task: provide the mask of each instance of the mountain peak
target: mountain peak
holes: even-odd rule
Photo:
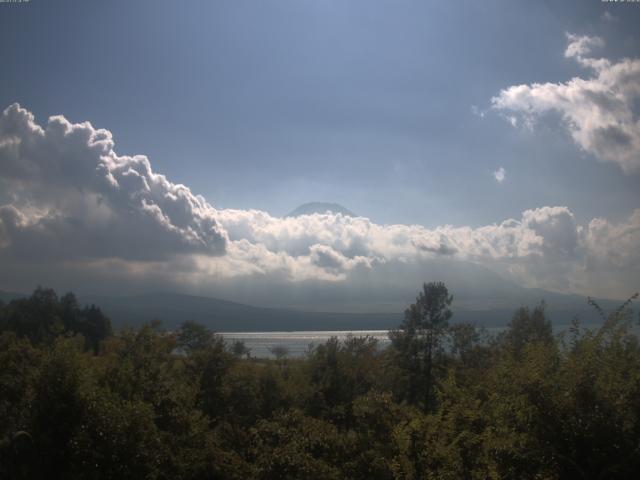
[[[303,215],[322,214],[329,212],[336,214],[341,214],[345,216],[356,217],[357,215],[346,208],[336,203],[322,202],[310,202],[299,206],[287,215],[287,217],[295,217]]]

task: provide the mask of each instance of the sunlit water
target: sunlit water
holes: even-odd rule
[[[260,358],[275,358],[271,350],[275,347],[284,347],[287,352],[287,357],[294,358],[301,358],[314,347],[327,342],[330,338],[335,336],[341,341],[346,339],[349,334],[357,337],[370,336],[376,339],[381,349],[389,345],[388,330],[355,330],[353,331],[303,331],[281,332],[232,332],[220,333],[229,345],[235,341],[242,341],[248,349],[251,357]],[[504,330],[504,327],[485,328],[487,335],[495,335]],[[570,325],[558,325],[553,327],[556,334],[568,329]],[[598,325],[586,325],[583,327],[596,328]]]
[[[285,347],[289,357],[303,357],[311,348],[324,343],[332,337],[336,337],[340,340],[345,340],[349,334],[359,337],[370,336],[377,339],[380,347],[384,348],[389,342],[387,330],[360,330],[356,331],[304,331],[282,332],[233,332],[221,333],[226,342],[242,341],[249,350],[252,357],[263,358],[274,358],[271,349],[275,347]]]

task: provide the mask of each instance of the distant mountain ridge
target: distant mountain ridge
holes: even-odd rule
[[[336,214],[341,214],[345,216],[356,217],[357,215],[345,207],[336,203],[322,202],[310,202],[299,206],[287,215],[287,217],[295,217],[303,215],[322,214],[329,212]]]
[[[349,313],[293,310],[294,309],[258,307],[215,298],[173,293],[151,293],[136,296],[118,297],[87,295],[78,295],[79,302],[84,305],[95,304],[110,318],[116,327],[135,326],[154,320],[160,320],[166,328],[173,329],[188,320],[196,321],[215,331],[224,332],[260,331],[349,330],[382,330],[396,328],[403,319],[403,311],[392,313]],[[601,322],[596,312],[582,297],[575,295],[566,295],[531,289],[532,298],[548,298],[548,312],[554,325],[568,325],[577,315],[583,324],[595,324]],[[501,327],[506,325],[517,307],[480,309],[456,308],[454,301],[452,323],[469,322],[488,327]],[[622,302],[612,300],[598,300],[604,311],[611,311]],[[0,299],[6,302],[27,295],[16,293],[0,292]],[[530,302],[521,304],[533,306]]]
[[[22,293],[14,292],[0,291],[0,301],[5,302],[3,303],[8,303],[13,300],[25,297],[27,295]]]
[[[386,329],[397,325],[401,319],[401,314],[376,313],[368,314],[312,312],[272,308],[258,307],[215,298],[172,293],[154,293],[137,296],[123,297],[79,296],[80,302],[85,304],[92,303],[97,305],[111,318],[115,325],[136,325],[156,319],[161,320],[167,328],[174,328],[187,320],[197,321],[216,331],[286,331],[299,330]]]
[[[403,319],[403,310],[393,313],[350,313],[295,310],[291,309],[258,307],[215,298],[171,293],[155,293],[129,297],[102,297],[80,296],[79,301],[84,304],[96,304],[110,317],[116,326],[129,325],[133,326],[156,319],[161,320],[167,328],[174,328],[187,320],[197,321],[216,331],[288,331],[311,330],[365,330],[388,329],[397,327]],[[551,294],[548,312],[553,323],[557,325],[569,324],[577,315],[584,324],[598,323],[600,319],[594,309],[587,304],[586,299],[558,294]],[[516,308],[470,309],[457,308],[454,304],[452,323],[469,322],[488,327],[505,326],[511,318]],[[607,311],[614,309],[620,302],[602,299],[599,304]],[[552,292],[537,291],[543,295]]]

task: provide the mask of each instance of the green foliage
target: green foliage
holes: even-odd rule
[[[211,346],[215,338],[212,332],[211,332],[203,325],[193,321],[187,321],[183,323],[178,332],[177,339],[177,346],[183,349],[186,353],[190,353],[205,349]]]
[[[232,344],[231,349],[232,353],[237,357],[241,358],[246,356],[248,359],[250,355],[250,349],[246,347],[245,343],[243,341],[239,340],[235,340]]]
[[[59,335],[72,336],[78,334],[83,336],[85,340],[85,348],[90,349],[97,353],[101,342],[112,334],[111,321],[94,305],[80,308],[75,297],[72,293],[67,293],[59,299],[54,290],[38,287],[30,297],[11,301],[8,305],[0,306],[0,332],[10,331],[37,344],[51,344]]]
[[[0,435],[28,429],[31,416],[31,411],[30,407],[33,403],[43,356],[44,352],[33,347],[27,339],[18,339],[13,332],[0,333],[0,429]]]
[[[531,311],[528,307],[520,307],[514,314],[510,322],[507,331],[499,338],[503,343],[516,354],[520,354],[527,345],[534,343],[552,344],[554,341],[551,322],[546,316],[545,310],[547,306],[542,302]]]
[[[426,284],[399,330],[391,332],[392,346],[382,351],[371,337],[333,338],[309,352],[305,358],[253,359],[202,326],[188,321],[177,333],[165,332],[156,324],[107,334],[97,309],[81,309],[72,295],[58,296],[41,288],[30,298],[0,308],[0,478],[183,479],[479,479],[634,478],[640,470],[640,348],[629,300],[609,316],[601,310],[604,324],[596,330],[583,329],[577,320],[569,335],[554,337],[543,306],[516,311],[506,331],[495,339],[468,324],[449,326],[451,297],[443,284]]]
[[[398,367],[398,377],[399,384],[396,390],[400,398],[412,404],[421,404],[425,410],[433,409],[435,400],[435,384],[437,380],[437,371],[442,355],[442,341],[448,329],[448,322],[452,316],[450,308],[453,298],[444,284],[440,282],[425,283],[416,300],[405,312],[405,319],[398,330],[391,331],[389,335],[395,356],[395,362]]]
[[[318,416],[327,418],[340,425],[349,425],[353,422],[352,403],[357,397],[366,394],[374,385],[376,381],[375,376],[376,367],[379,363],[377,358],[377,341],[371,337],[357,337],[349,336],[344,343],[339,342],[337,338],[333,337],[324,344],[317,347],[309,356],[308,362],[309,376],[313,389],[313,393],[308,404],[309,411]]]
[[[307,416],[296,410],[290,410],[272,419],[259,422],[255,430],[255,437],[253,441],[255,445],[257,474],[256,479],[315,479],[319,480],[344,478],[341,474],[339,466],[341,462],[341,437],[336,427],[330,423]]]

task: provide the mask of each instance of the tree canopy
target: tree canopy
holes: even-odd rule
[[[601,327],[586,329],[577,320],[569,331],[555,335],[543,305],[519,309],[504,332],[494,337],[470,324],[450,324],[452,297],[443,284],[426,284],[406,313],[404,322],[390,334],[391,346],[383,349],[372,337],[333,338],[299,358],[254,359],[203,326],[188,321],[176,332],[165,331],[157,324],[111,332],[108,322],[97,307],[80,307],[72,294],[59,297],[52,290],[37,289],[32,296],[0,306],[0,478],[15,479],[206,479],[446,479],[635,478],[640,468],[640,348],[630,302],[604,317]]]

